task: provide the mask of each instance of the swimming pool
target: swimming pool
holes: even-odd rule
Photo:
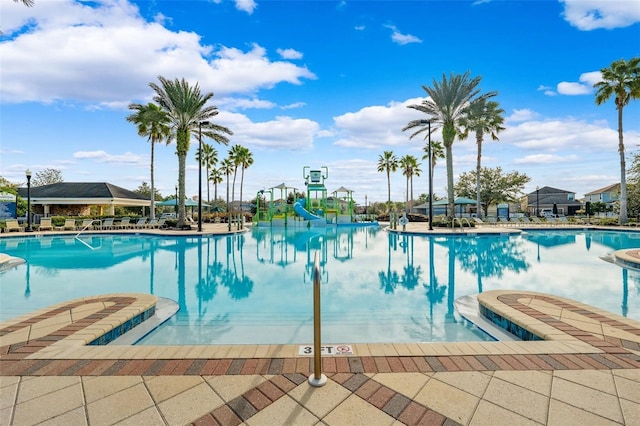
[[[27,259],[27,263],[0,275],[0,321],[62,301],[97,294],[123,292],[146,292],[178,301],[180,312],[138,344],[304,344],[312,342],[312,266],[314,254],[318,250],[321,258],[323,343],[463,341],[486,340],[490,338],[460,318],[452,306],[456,297],[496,289],[516,289],[540,291],[570,298],[640,320],[639,274],[605,262],[598,258],[620,248],[640,247],[640,233],[600,231],[531,231],[518,235],[454,236],[397,235],[372,226],[302,230],[266,228],[229,236],[167,237],[130,234],[84,235],[80,241],[70,236],[14,237],[0,239],[0,252]]]

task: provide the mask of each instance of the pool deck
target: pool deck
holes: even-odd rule
[[[156,297],[148,294],[111,294],[69,301],[0,324],[0,424],[27,425],[31,424],[234,425],[526,425],[530,424],[573,425],[640,424],[640,322],[554,295],[499,289],[478,295],[479,304],[509,325],[543,338],[535,341],[402,344],[353,344],[354,355],[322,357],[323,372],[328,380],[323,387],[311,387],[307,380],[313,369],[313,358],[299,355],[299,346],[275,345],[193,346],[86,346],[105,332],[136,317],[155,305]],[[512,228],[476,227],[473,232],[518,232]],[[204,225],[204,233],[226,233],[227,225]],[[427,233],[425,224],[409,224],[407,232]],[[628,255],[640,262],[640,253],[634,252]]]

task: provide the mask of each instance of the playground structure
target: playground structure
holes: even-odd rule
[[[324,166],[318,169],[312,169],[306,165],[303,169],[304,184],[306,189],[305,197],[299,197],[297,188],[288,186],[284,183],[265,190],[258,191],[257,198],[256,213],[254,217],[254,224],[260,227],[266,226],[273,227],[320,227],[346,225],[350,225],[357,222],[357,216],[355,212],[355,203],[352,196],[353,191],[343,187],[331,192],[332,196],[328,197],[325,181],[328,177],[328,168]]]

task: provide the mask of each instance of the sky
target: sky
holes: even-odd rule
[[[257,191],[282,184],[304,189],[303,168],[328,167],[327,189],[330,193],[342,186],[352,190],[357,204],[387,200],[387,174],[377,172],[378,157],[385,151],[422,158],[426,141],[401,130],[409,121],[426,116],[406,106],[423,102],[426,88],[445,76],[468,73],[481,78],[480,90],[499,92],[495,99],[505,111],[505,127],[496,142],[486,137],[482,147],[482,166],[524,173],[532,179],[524,188],[525,194],[545,185],[582,195],[620,181],[617,116],[613,99],[597,107],[592,85],[600,80],[600,71],[616,60],[640,56],[640,0],[419,1],[185,0],[128,1],[124,0],[36,0],[33,8],[10,0],[0,2],[0,176],[24,186],[26,168],[35,173],[50,168],[60,170],[65,182],[107,182],[132,190],[150,180],[150,144],[127,119],[129,103],[150,103],[154,94],[148,83],[158,83],[158,77],[183,78],[214,95],[210,103],[220,111],[213,121],[233,131],[229,146],[213,144],[221,161],[231,146],[239,144],[250,149],[255,162],[245,171],[243,199],[253,198]],[[174,143],[155,145],[155,188],[164,196],[174,195],[178,172],[178,161]],[[477,147],[474,136],[453,142],[453,177],[476,169]],[[628,158],[640,150],[640,99],[624,108],[624,135]],[[193,138],[187,160],[186,195],[198,195],[197,139]],[[440,160],[434,170],[434,194],[446,197],[446,161]],[[392,200],[405,199],[405,178],[399,171],[391,175]],[[428,191],[427,163],[422,161],[422,175],[414,178],[414,198]],[[225,183],[217,189],[224,199]]]

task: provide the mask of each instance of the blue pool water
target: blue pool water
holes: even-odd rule
[[[27,259],[27,263],[0,274],[0,321],[70,299],[103,293],[144,292],[175,300],[181,308],[176,315],[138,344],[304,344],[312,342],[312,268],[315,251],[321,255],[323,343],[459,341],[488,340],[486,335],[461,319],[452,305],[457,297],[495,289],[533,290],[568,297],[640,321],[640,273],[621,268],[598,258],[620,248],[640,247],[640,233],[599,231],[531,231],[519,235],[453,236],[394,235],[376,227],[310,229],[312,230],[254,229],[247,233],[229,236],[191,237],[162,237],[142,235],[82,235],[82,242],[68,236],[14,237],[0,239],[0,252]]]

